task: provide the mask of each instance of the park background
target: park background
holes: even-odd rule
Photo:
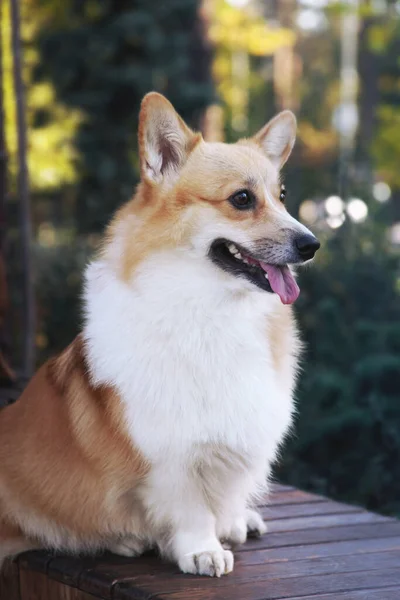
[[[2,346],[12,366],[25,377],[33,367],[29,340],[34,339],[34,367],[72,341],[82,322],[80,296],[83,270],[112,212],[131,196],[138,178],[137,121],[140,98],[153,88],[167,95],[181,115],[208,139],[232,141],[253,133],[278,111],[289,107],[298,116],[298,141],[285,173],[289,210],[311,228],[323,242],[313,266],[300,274],[301,296],[295,308],[307,346],[297,394],[298,412],[294,434],[284,447],[274,473],[282,481],[400,517],[400,2],[387,0],[85,0],[23,0],[20,11],[30,196],[30,212],[21,201],[21,156],[18,152],[16,102],[22,91],[14,86],[15,54],[12,49],[12,2],[0,0],[3,127],[1,137],[6,153],[0,154],[3,194],[0,207],[0,224],[10,303],[2,324]],[[30,254],[23,251],[31,231]],[[32,280],[34,295],[28,295]]]

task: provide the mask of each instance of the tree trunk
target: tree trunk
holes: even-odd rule
[[[10,0],[11,6],[13,71],[16,106],[18,142],[18,163],[19,167],[18,178],[18,192],[20,212],[20,223],[22,258],[23,276],[23,371],[25,377],[30,377],[34,368],[35,331],[35,308],[32,275],[31,244],[31,217],[28,178],[26,126],[24,94],[24,87],[22,77],[21,44],[20,39],[20,21],[19,0]]]
[[[15,381],[15,374],[3,353],[5,344],[6,334],[5,330],[6,326],[6,318],[9,307],[9,298],[6,274],[6,265],[4,257],[5,247],[5,210],[7,190],[7,158],[5,134],[5,118],[4,107],[3,84],[3,65],[2,46],[1,27],[0,29],[0,378],[4,378],[9,381]],[[0,0],[0,25],[2,18],[2,5]]]

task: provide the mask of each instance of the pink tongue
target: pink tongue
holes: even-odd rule
[[[269,282],[272,289],[275,293],[279,295],[283,304],[291,304],[296,301],[300,293],[300,290],[288,266],[276,266],[260,262],[260,266],[268,275]]]

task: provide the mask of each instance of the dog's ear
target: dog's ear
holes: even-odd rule
[[[263,150],[269,159],[277,169],[280,169],[285,163],[289,157],[295,142],[297,125],[295,116],[291,111],[286,110],[281,112],[272,119],[252,138]]]
[[[141,177],[151,183],[159,183],[166,178],[170,177],[179,172],[194,146],[201,136],[191,131],[175,110],[170,102],[163,96],[155,92],[151,92],[145,96],[142,102],[139,118],[139,148]]]

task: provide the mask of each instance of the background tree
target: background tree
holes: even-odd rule
[[[3,87],[1,83],[3,80],[3,58],[1,38],[1,28],[0,31],[0,134],[0,380],[5,379],[13,382],[16,378],[15,373],[9,364],[4,351],[7,337],[6,324],[7,313],[9,309],[9,295],[4,252],[5,244],[6,214],[7,181],[8,177],[7,170],[7,153],[4,126],[5,120]],[[0,3],[0,22],[2,17],[2,7]]]
[[[25,78],[28,89],[29,157],[34,203],[33,224],[36,236],[36,263],[39,327],[37,337],[40,360],[69,342],[80,326],[79,297],[82,270],[112,212],[132,195],[137,178],[138,163],[136,145],[137,116],[141,99],[146,92],[155,89],[166,94],[184,117],[194,126],[199,126],[204,108],[214,99],[210,67],[210,50],[197,0],[112,0],[105,2],[67,0],[61,4],[53,0],[28,0],[23,6],[23,30],[25,45]],[[11,173],[16,173],[14,122],[12,87],[6,78],[8,129]],[[21,276],[16,269],[14,275],[15,304],[21,303],[18,291]],[[15,204],[11,198],[11,214],[15,213]],[[6,36],[9,30],[5,22],[4,29]]]
[[[361,3],[357,17],[358,25],[351,33],[358,48],[358,94],[356,98],[359,126],[355,136],[353,153],[346,157],[345,169],[346,189],[341,182],[339,113],[341,106],[341,63],[343,51],[343,19],[351,13],[349,5],[333,3],[320,4],[286,0],[282,2],[254,2],[240,9],[222,1],[215,17],[215,28],[218,33],[226,20],[230,25],[225,35],[215,36],[217,47],[215,74],[221,78],[220,92],[226,103],[225,128],[228,140],[250,134],[281,108],[294,108],[298,119],[298,141],[284,174],[290,210],[304,218],[324,243],[312,269],[300,272],[301,295],[296,307],[307,348],[298,391],[298,415],[293,437],[289,439],[276,466],[276,475],[298,486],[366,505],[371,509],[400,514],[399,487],[396,466],[400,452],[400,412],[397,397],[400,361],[399,251],[393,240],[393,223],[400,217],[398,200],[400,139],[398,90],[399,86],[398,46],[400,38],[399,19],[390,3],[375,8],[368,2]],[[239,27],[250,30],[249,22],[276,29],[268,42],[279,40],[270,51],[259,57],[248,52],[246,79],[232,69],[231,56],[247,39]],[[352,197],[361,199],[363,209],[369,211],[366,222],[353,222],[346,210]],[[380,181],[393,197],[390,202],[380,204],[373,195],[374,183]],[[336,200],[337,214],[331,217],[326,207],[327,198],[343,193],[343,197]],[[233,117],[239,104],[245,117],[237,123]]]
[[[82,118],[75,134],[75,144],[80,157],[77,166],[79,181],[75,200],[77,231],[85,233],[102,230],[113,210],[131,195],[137,174],[136,135],[137,116],[140,102],[146,92],[155,89],[166,94],[185,118],[194,124],[198,124],[201,113],[212,97],[212,88],[207,61],[203,57],[209,53],[203,41],[196,0],[171,0],[166,2],[135,0],[116,0],[100,3],[85,0],[79,3],[71,1],[63,2],[63,16],[55,27],[47,28],[54,15],[49,11],[37,39],[41,59],[35,74],[37,81],[50,80],[54,86],[59,101],[78,110]],[[51,118],[45,110],[37,118]],[[48,2],[56,12],[59,4]]]

